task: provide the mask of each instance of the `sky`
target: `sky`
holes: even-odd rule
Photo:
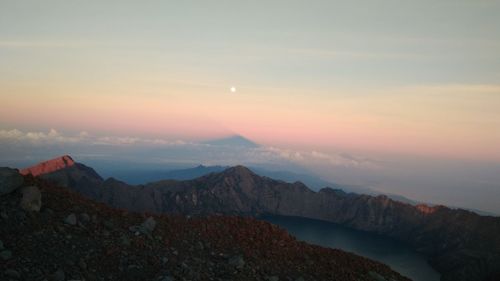
[[[500,1],[475,0],[405,1],[129,1],[0,1],[0,141],[6,149],[17,137],[29,143],[72,139],[85,140],[90,135],[95,140],[144,142],[189,143],[236,134],[245,136],[284,157],[293,157],[309,168],[327,176],[339,163],[350,170],[336,177],[365,184],[380,183],[379,187],[399,192],[410,170],[424,171],[430,160],[437,167],[456,171],[425,186],[435,186],[446,180],[446,185],[453,185],[451,179],[462,171],[493,170],[485,177],[481,172],[474,179],[488,182],[488,190],[500,190],[495,174],[500,162]],[[382,172],[352,170],[352,157],[370,167],[390,164],[395,168]],[[372,179],[382,174],[398,175],[392,183]],[[402,193],[424,198],[411,187]]]

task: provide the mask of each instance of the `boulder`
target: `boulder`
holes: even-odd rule
[[[167,275],[167,276],[162,277],[158,280],[163,281],[173,281],[175,280],[171,277]]]
[[[11,259],[12,257],[12,252],[8,250],[3,250],[5,251],[0,252],[0,258],[5,261]]]
[[[150,217],[142,223],[141,227],[142,229],[145,234],[151,234],[154,230],[156,226],[156,222],[153,217]]]
[[[53,273],[50,277],[50,280],[55,281],[65,281],[66,279],[66,277],[65,272],[60,269],[57,270],[57,271]]]
[[[85,222],[89,222],[91,220],[90,216],[86,213],[84,213],[80,215],[81,220]]]
[[[0,168],[0,196],[3,195],[8,194],[12,192],[23,185],[24,179],[22,175],[18,172],[18,170],[5,167],[1,167],[3,168]]]
[[[86,270],[87,268],[87,264],[83,258],[79,259],[79,260],[77,264],[82,270]]]
[[[154,230],[156,226],[156,222],[153,217],[148,217],[141,225],[137,225],[129,227],[129,230],[132,232],[136,233],[136,235],[144,234],[150,236]]]
[[[67,216],[64,220],[64,223],[71,225],[76,225],[77,223],[77,219],[75,214],[73,213],[71,213],[71,214]]]
[[[234,256],[230,258],[228,262],[229,264],[230,265],[238,269],[244,268],[245,262],[242,256],[238,255],[239,256]]]
[[[30,211],[39,212],[41,208],[42,203],[41,198],[41,193],[37,186],[33,186],[23,187],[22,191],[21,208],[26,211]]]
[[[21,277],[21,276],[19,272],[15,270],[11,269],[8,269],[4,271],[4,274],[9,277],[17,280],[22,278]]]

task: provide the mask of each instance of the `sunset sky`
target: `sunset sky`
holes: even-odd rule
[[[157,169],[168,162],[190,165],[265,165],[274,169],[294,169],[299,172],[311,171],[327,180],[365,186],[383,192],[399,194],[417,200],[480,209],[500,214],[500,31],[500,0],[347,1],[0,1],[0,165],[21,167],[67,153],[102,172],[119,165],[130,168],[147,166]],[[259,144],[257,148],[230,148],[205,145],[203,141],[232,135],[241,135]]]
[[[130,136],[142,136],[178,139],[205,139],[238,133],[264,145],[351,151],[362,153],[386,153],[493,161],[500,162],[500,1],[448,1],[361,1],[283,1],[174,1],[0,1],[0,125],[2,129],[80,131]]]

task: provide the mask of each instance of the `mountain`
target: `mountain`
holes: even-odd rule
[[[74,161],[69,155],[65,155],[60,157],[46,161],[40,163],[34,166],[30,167],[20,170],[20,174],[25,175],[30,174],[34,176],[37,176],[54,172],[70,167],[75,165]]]
[[[213,166],[198,165],[194,167],[169,170],[142,170],[134,169],[114,171],[112,177],[117,177],[129,184],[144,184],[150,182],[166,179],[181,180],[188,180],[192,179],[216,172],[221,172],[230,167],[217,165]],[[348,185],[339,184],[323,180],[319,176],[311,174],[294,172],[282,170],[273,170],[261,167],[252,166],[250,169],[259,175],[289,182],[301,181],[313,190],[319,190],[325,187],[329,187],[337,189],[341,189],[347,192],[352,192],[362,194],[377,195],[382,194],[369,188],[360,186]],[[398,201],[413,202],[401,196],[386,194],[390,197]]]
[[[228,166],[209,166],[200,165],[193,167],[172,169],[164,168],[150,168],[150,169],[142,167],[138,169],[130,166],[110,171],[105,168],[99,170],[104,172],[111,177],[118,178],[129,184],[136,185],[167,179],[184,180],[193,179],[214,172],[220,172],[228,168]]]
[[[335,189],[341,189],[347,192],[372,195],[385,195],[394,200],[415,205],[421,203],[407,198],[403,196],[394,194],[382,193],[367,187],[352,185],[340,184],[329,181],[322,180],[319,176],[312,174],[291,172],[291,171],[266,169],[266,168],[253,166],[249,168],[259,175],[285,181],[291,183],[298,181],[302,182],[313,190],[317,191],[325,187],[329,187]],[[192,179],[216,172],[222,172],[230,166],[211,166],[199,165],[191,168],[176,169],[164,171],[165,170],[143,170],[133,169],[117,171],[113,172],[112,174],[129,184],[137,185],[165,179],[182,180],[188,180]],[[479,214],[486,215],[479,211],[473,210]]]
[[[122,280],[126,281],[147,280],[244,280],[333,280],[347,281],[355,279],[364,281],[385,280],[404,281],[408,279],[393,271],[386,265],[343,251],[319,247],[298,241],[284,230],[268,223],[251,218],[216,216],[192,218],[182,216],[139,214],[111,208],[83,197],[79,194],[28,174],[21,181],[11,180],[21,177],[17,170],[0,168],[0,182],[9,185],[9,192],[0,196],[0,280]],[[40,208],[34,209],[25,203],[27,198],[37,201]]]
[[[258,216],[265,214],[302,217],[322,220],[337,223],[357,229],[387,236],[406,242],[427,257],[429,261],[442,275],[442,280],[498,280],[500,274],[500,218],[495,217],[481,216],[468,211],[451,209],[443,206],[412,205],[396,201],[384,196],[374,196],[349,193],[336,189],[324,188],[316,193],[300,182],[291,183],[260,176],[243,166],[230,167],[222,172],[209,174],[195,179],[183,181],[167,180],[136,186],[131,186],[114,179],[101,180],[87,167],[75,165],[64,169],[40,176],[66,185],[90,197],[115,207],[136,211],[202,216],[213,215],[225,215]],[[66,176],[77,175],[71,182],[65,181]],[[77,173],[73,172],[75,168],[83,168]]]
[[[126,175],[122,174],[127,183],[135,183],[135,179],[139,178],[143,183],[161,180],[163,179],[188,180],[203,176],[211,173],[224,171],[229,166],[210,166],[198,165],[197,167],[166,171],[127,171]],[[316,190],[326,187],[337,189],[341,189],[347,192],[351,192],[360,194],[377,195],[382,194],[365,187],[348,185],[342,185],[322,180],[317,176],[286,171],[275,171],[257,167],[252,168],[257,174],[289,182],[301,181]],[[67,176],[65,181],[69,181],[70,178],[75,179],[75,173],[80,170],[88,169],[88,167],[76,162],[68,155],[64,155],[47,161],[42,162],[34,166],[20,170],[20,173],[24,175],[31,174],[35,176],[52,173],[76,165],[78,169],[68,169],[74,174],[70,177]],[[402,196],[390,194],[383,194],[395,200],[412,204],[418,204]],[[103,179],[95,172],[91,172],[92,174],[91,178],[97,179],[98,181]],[[235,136],[236,140],[243,137]],[[65,182],[64,185],[70,185]]]
[[[175,170],[168,171],[164,173],[163,178],[163,179],[186,180],[187,180],[203,176],[204,175],[217,172],[220,172],[228,168],[227,166],[210,166],[198,165],[198,166],[191,168]]]
[[[217,139],[206,141],[202,143],[217,146],[228,146],[237,147],[252,148],[256,148],[260,147],[260,145],[242,136],[238,135],[234,135],[228,137]]]
[[[80,192],[90,197],[95,197],[99,196],[98,190],[95,188],[103,184],[103,179],[95,170],[80,163],[74,162],[70,156],[64,156],[49,160],[28,168],[19,170],[21,174],[26,175],[38,176],[62,186],[75,188]],[[57,167],[61,167],[58,170]]]
[[[292,172],[293,171],[279,170],[273,170],[260,167],[248,167],[254,172],[259,175],[268,177],[289,182],[301,181],[309,187],[314,190],[318,190],[325,187],[340,188],[341,185],[321,179],[319,176],[313,174]],[[353,190],[347,190],[350,192],[354,192]]]

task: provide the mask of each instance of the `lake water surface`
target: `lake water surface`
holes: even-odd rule
[[[280,226],[284,228],[298,239],[309,243],[332,248],[337,248],[379,261],[390,266],[394,270],[405,276],[410,278],[415,281],[439,281],[440,275],[433,269],[430,266],[422,255],[417,253],[409,247],[402,243],[382,236],[362,231],[354,230],[340,225],[316,220],[292,217],[274,216],[266,216],[261,219]]]

